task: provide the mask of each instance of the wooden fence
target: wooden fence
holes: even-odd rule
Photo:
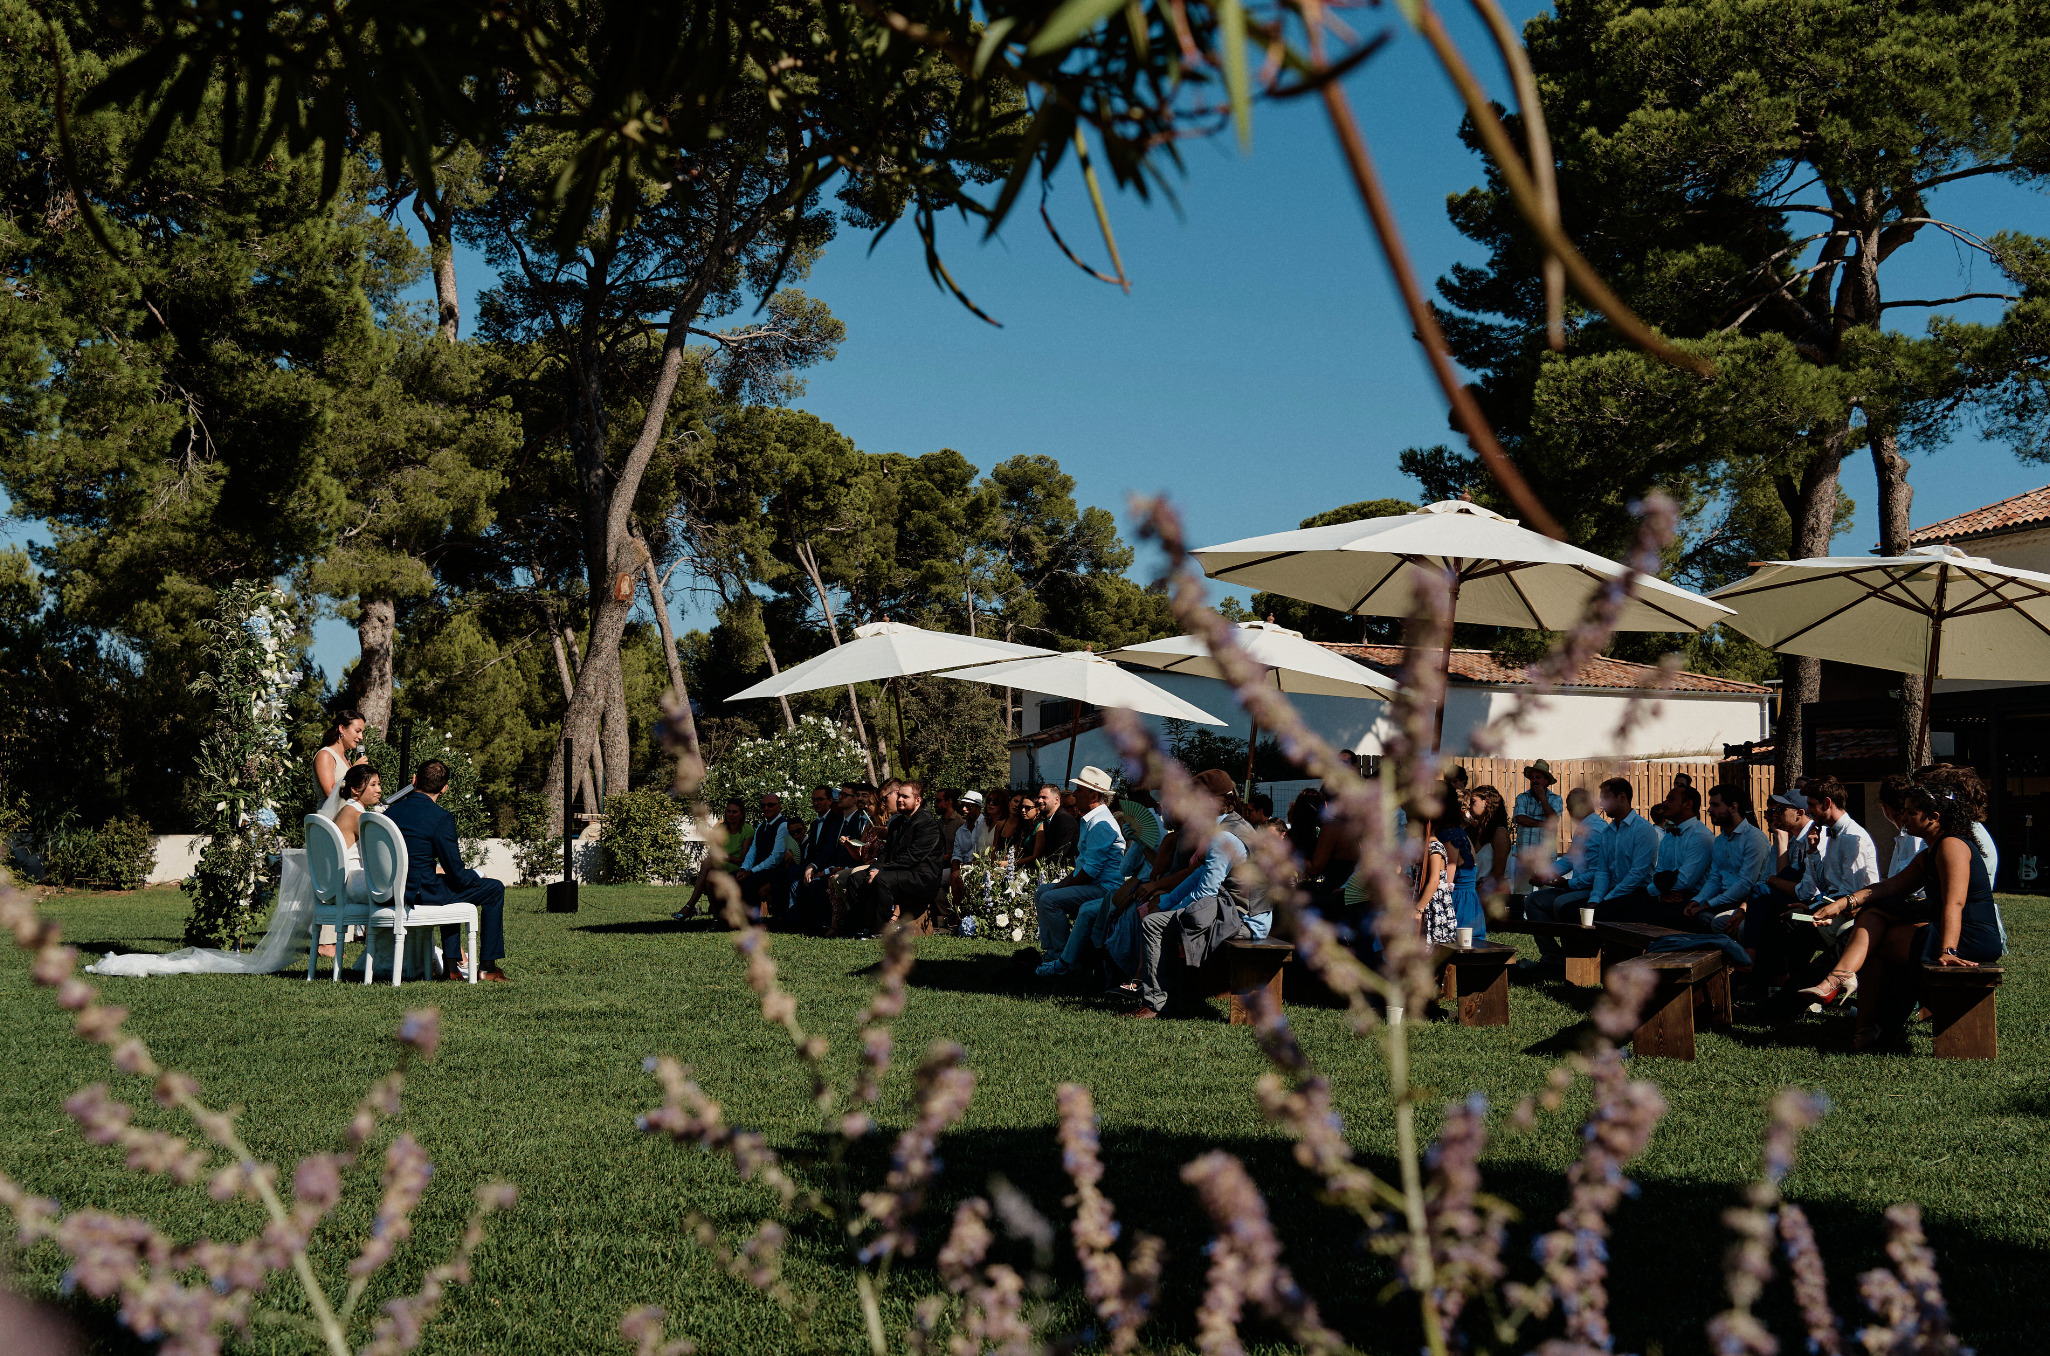
[[[1721,783],[1748,784],[1754,808],[1761,810],[1774,790],[1774,768],[1731,761],[1660,761],[1588,759],[1551,761],[1550,768],[1556,780],[1552,790],[1563,798],[1575,787],[1584,787],[1593,802],[1600,783],[1618,775],[1631,783],[1634,805],[1640,812],[1666,798],[1679,774],[1688,774],[1702,797],[1705,820],[1708,788]],[[1493,758],[1451,758],[1446,761],[1466,768],[1470,788],[1494,786],[1513,810],[1515,796],[1528,788],[1523,769],[1533,760]],[[1560,823],[1560,849],[1567,847],[1568,823],[1562,815]]]

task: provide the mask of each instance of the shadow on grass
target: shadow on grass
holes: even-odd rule
[[[1180,1175],[1184,1163],[1219,1149],[1240,1158],[1261,1188],[1289,1265],[1328,1323],[1364,1352],[1410,1354],[1422,1346],[1412,1298],[1391,1289],[1397,1277],[1373,1230],[1357,1216],[1322,1201],[1313,1181],[1294,1161],[1292,1143],[1278,1138],[1226,1138],[1106,1128],[1101,1135],[1102,1189],[1115,1202],[1124,1239],[1142,1231],[1162,1238],[1168,1253],[1163,1290],[1146,1343],[1157,1350],[1194,1342],[1213,1228]],[[1727,1305],[1721,1266],[1731,1239],[1722,1212],[1741,1203],[1739,1187],[1643,1179],[1612,1219],[1609,1281],[1617,1350],[1705,1350],[1704,1324]],[[952,1211],[968,1195],[987,1195],[998,1177],[1020,1189],[1055,1226],[1052,1307],[1065,1323],[1082,1324],[1081,1277],[1068,1242],[1063,1199],[1073,1191],[1050,1128],[957,1131],[941,1141],[945,1165],[921,1219],[919,1254],[890,1287],[903,1300],[942,1289],[931,1263],[946,1237]],[[2014,1245],[1933,1218],[1925,1221],[1960,1336],[1983,1351],[2030,1350],[2037,1335],[2029,1297],[2050,1285],[2050,1250]],[[1886,1225],[1881,1211],[1803,1201],[1816,1228],[1839,1320],[1853,1332],[1868,1317],[1857,1296],[1857,1274],[1886,1263]],[[1535,1279],[1530,1244],[1554,1225],[1570,1190],[1562,1174],[1515,1161],[1483,1163],[1482,1187],[1518,1212],[1503,1253],[1509,1279]],[[1778,1258],[1776,1276],[1759,1311],[1792,1350],[1804,1332]],[[890,1140],[874,1135],[850,1155],[851,1180],[879,1182],[890,1167]],[[815,1256],[831,1259],[842,1245],[832,1225],[816,1218],[792,1223],[792,1231]],[[1011,1240],[994,1247],[990,1258],[1029,1271],[1030,1246]],[[1285,1346],[1284,1335],[1255,1321],[1245,1325],[1249,1344]],[[1535,1323],[1518,1338],[1517,1349],[1533,1348],[1556,1328]],[[812,1139],[796,1157],[823,1163],[829,1145]],[[754,1219],[736,1216],[718,1221],[729,1236],[752,1229]],[[1396,1165],[1369,1157],[1362,1164],[1389,1181]],[[1477,1327],[1479,1345],[1496,1345]]]
[[[571,928],[572,932],[600,935],[648,935],[704,933],[726,931],[724,924],[707,916],[686,920],[662,917],[649,919],[577,925]]]

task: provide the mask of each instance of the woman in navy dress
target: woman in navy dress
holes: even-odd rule
[[[1921,785],[1903,791],[1897,816],[1901,830],[1925,840],[1929,845],[1896,875],[1815,909],[1818,922],[1848,910],[1861,910],[1838,963],[1818,990],[1834,991],[1853,985],[1864,995],[1859,1004],[1859,1029],[1853,1049],[1900,1048],[1905,1042],[1904,1026],[1915,1001],[1921,964],[1970,968],[1999,960],[2004,947],[1986,864],[1975,842],[1969,808],[1956,798]]]

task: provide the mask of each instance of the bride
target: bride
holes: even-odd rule
[[[109,953],[86,970],[101,976],[141,977],[172,974],[270,974],[284,968],[295,946],[305,938],[315,898],[304,849],[285,849],[282,855],[281,878],[276,904],[267,931],[255,950],[245,953],[186,947],[167,954]],[[359,750],[366,724],[362,715],[347,709],[339,714],[315,756],[315,778],[324,798],[318,813],[337,822],[349,847],[347,889],[352,893],[365,889],[358,830],[362,811],[378,807],[379,779]],[[332,955],[332,942],[321,947],[321,955]]]
[[[341,789],[343,798],[333,819],[343,838],[345,846],[345,879],[344,892],[349,899],[359,903],[368,899],[368,882],[363,868],[360,829],[363,812],[377,808],[382,793],[379,773],[367,763],[360,763],[349,769],[342,780]]]

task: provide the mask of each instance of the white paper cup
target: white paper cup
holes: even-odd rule
[[[1580,925],[1585,928],[1591,928],[1595,920],[1595,909],[1591,907],[1584,907],[1579,909],[1579,915]]]
[[[1401,1025],[1404,1019],[1404,1007],[1397,1005],[1389,1005],[1386,1010],[1386,1019],[1389,1025]]]
[[[1461,927],[1456,929],[1456,943],[1461,949],[1471,947],[1473,940],[1473,929],[1469,927]]]

